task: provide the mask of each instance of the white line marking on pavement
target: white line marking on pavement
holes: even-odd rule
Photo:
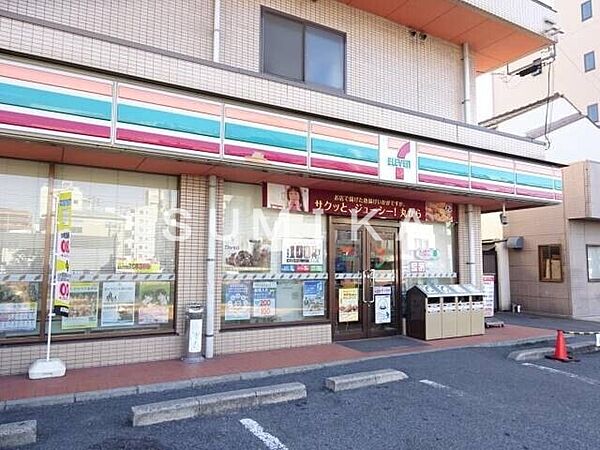
[[[267,448],[271,450],[289,450],[279,439],[272,435],[264,431],[263,427],[255,421],[249,418],[240,419],[240,423],[249,431],[253,434],[264,443]]]
[[[531,363],[522,363],[523,366],[535,368],[539,370],[544,371],[551,373],[563,375],[576,380],[592,385],[596,386],[600,386],[600,381],[594,379],[568,372],[544,366]]]
[[[425,379],[419,380],[420,383],[427,385],[434,388],[443,390],[447,391],[447,392],[457,396],[464,396],[464,392],[433,381]]]

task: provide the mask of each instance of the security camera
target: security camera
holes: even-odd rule
[[[425,41],[428,37],[428,35],[424,33],[419,33],[419,38],[421,41]]]
[[[504,226],[508,225],[508,218],[507,214],[503,212],[503,213],[500,214],[500,220],[502,225]]]

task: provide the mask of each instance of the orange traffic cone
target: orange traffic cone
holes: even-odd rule
[[[565,337],[562,330],[557,330],[557,335],[555,347],[555,351],[553,355],[547,355],[546,358],[556,360],[563,362],[567,362],[578,361],[568,354]]]

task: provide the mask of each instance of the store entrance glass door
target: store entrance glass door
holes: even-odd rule
[[[399,279],[398,275],[399,255],[398,229],[390,226],[372,226],[373,234],[364,226],[353,234],[351,225],[344,223],[332,223],[330,236],[332,261],[333,267],[329,269],[334,278],[330,284],[330,297],[333,301],[333,335],[335,340],[355,339],[395,334],[399,332]]]

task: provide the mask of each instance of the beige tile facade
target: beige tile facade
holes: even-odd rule
[[[16,52],[164,83],[179,87],[268,105],[428,138],[516,155],[543,158],[543,145],[530,141],[493,133],[486,129],[462,125],[462,80],[460,47],[434,38],[416,42],[404,27],[332,0],[321,0],[317,2],[286,0],[227,0],[222,2],[221,65],[210,65],[212,38],[212,1],[198,0],[189,8],[180,9],[176,0],[161,2],[161,8],[148,8],[149,0],[133,2],[145,11],[143,23],[163,22],[163,8],[178,20],[173,33],[168,25],[151,27],[160,37],[148,38],[139,23],[132,27],[111,17],[123,14],[129,2],[107,1],[98,12],[104,14],[103,19],[83,19],[75,13],[74,0],[62,0],[56,4],[63,17],[59,20],[54,12],[55,2],[4,0],[0,3],[0,47]],[[275,9],[346,32],[348,45],[348,95],[338,95],[278,79],[264,77],[258,72],[260,34],[259,29],[261,4]],[[196,9],[203,18],[195,21],[178,15],[192,15]],[[189,45],[190,36],[199,39],[200,44]],[[122,34],[120,27],[128,28]]]

